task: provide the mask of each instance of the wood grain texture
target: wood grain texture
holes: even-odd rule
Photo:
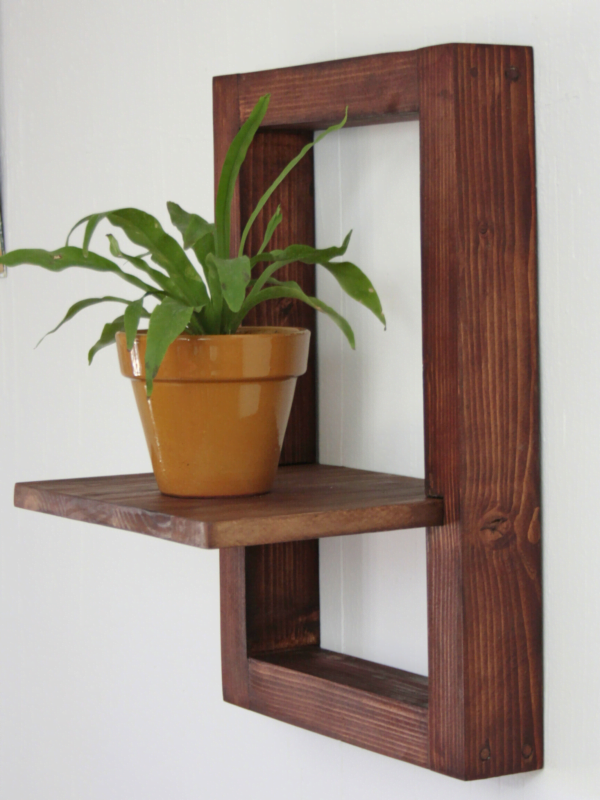
[[[427,709],[427,678],[317,648],[250,659],[250,709],[319,733],[386,755],[424,766],[428,764]]]
[[[319,550],[318,539],[305,542],[295,542],[245,548],[246,558],[246,610],[247,644],[249,656],[258,653],[292,649],[308,645],[318,645],[320,641],[319,574]]]
[[[431,767],[468,780],[537,769],[542,765],[541,610],[539,511],[539,465],[535,187],[532,54],[529,48],[454,45],[422,53],[421,111],[424,200],[422,236],[430,242],[423,254],[425,319],[427,474],[431,488],[444,494],[449,525],[428,533]]]
[[[248,117],[258,98],[266,93],[271,93],[271,99],[264,125],[272,127],[322,129],[341,120],[347,106],[349,110],[348,127],[417,118],[419,97],[417,71],[418,51],[411,51],[353,58],[239,75],[240,114],[242,121]]]
[[[241,126],[239,111],[238,82],[236,75],[228,75],[213,78],[213,124],[214,146],[215,198],[217,193],[219,179],[228,148]],[[240,198],[239,180],[235,187],[231,208],[230,227],[230,253],[232,257],[236,255],[241,235]]]
[[[346,468],[312,464],[280,467],[272,493],[259,496],[211,499],[170,497],[159,493],[153,474],[104,477],[16,484],[15,504],[22,508],[129,530],[204,548],[222,548],[319,538],[328,536],[416,527],[441,522],[443,518],[443,500],[425,497],[423,480]]]
[[[247,708],[249,704],[249,673],[247,655],[246,612],[246,576],[244,547],[223,549],[220,554],[221,653],[223,696],[225,701]],[[221,171],[228,149],[240,127],[238,84],[237,76],[225,76],[213,79],[213,116],[214,136],[215,198],[217,194]],[[241,213],[240,180],[235,187],[231,210],[230,255],[236,255],[241,235]]]
[[[280,458],[280,464],[312,463],[316,461],[317,438],[316,433],[316,312],[306,304],[288,298],[261,303],[246,317],[245,325],[287,325],[308,328],[312,331],[307,372],[298,379],[293,404]],[[269,199],[252,228],[247,240],[246,253],[250,255],[258,251],[262,243],[267,223],[280,205],[284,219],[271,240],[269,249],[284,248],[295,242],[315,246],[314,197],[314,173],[313,154],[311,150],[292,171]],[[313,137],[312,132],[302,131],[258,131],[240,174],[241,221],[244,225],[263,194],[287,165]],[[311,296],[315,296],[315,266],[295,262],[279,270],[276,277],[283,281],[294,280]],[[257,277],[263,270],[258,265],[252,273]]]
[[[245,556],[246,547],[236,547],[220,552],[220,609],[221,631],[221,657],[223,696],[225,701],[247,708],[249,707],[249,675],[247,657]]]
[[[458,304],[458,219],[456,197],[454,46],[448,46],[422,50],[420,62],[420,103],[421,235],[426,477],[427,491],[445,496],[446,525],[427,530],[428,654],[430,682],[429,712],[430,760],[432,768],[461,777],[465,750],[465,729],[461,723],[464,707],[462,576],[459,477],[459,465],[458,318],[456,312]]]
[[[300,647],[282,652],[273,652],[256,655],[259,660],[351,687],[396,700],[412,706],[425,709],[428,705],[428,678],[417,674],[317,647]]]

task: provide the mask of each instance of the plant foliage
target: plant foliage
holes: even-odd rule
[[[105,325],[98,340],[89,351],[89,363],[99,350],[113,343],[117,332],[124,331],[131,350],[141,319],[149,319],[146,352],[147,394],[151,394],[154,379],[169,345],[183,332],[194,335],[235,333],[250,310],[263,301],[280,298],[297,299],[326,314],[339,326],[354,349],[355,345],[353,330],[345,319],[319,299],[306,295],[296,282],[277,280],[276,271],[293,262],[321,265],[331,273],[349,296],[367,307],[385,326],[385,320],[378,295],[367,276],[352,262],[332,260],[344,256],[350,239],[350,232],[341,246],[319,250],[307,245],[292,245],[282,250],[266,250],[283,216],[279,207],[268,223],[260,250],[253,256],[244,255],[244,247],[252,225],[269,198],[286,176],[313,146],[330,132],[342,128],[347,117],[321,134],[291,161],[260,199],[242,233],[238,254],[230,258],[230,217],[235,185],[247,152],[268,108],[269,95],[264,95],[258,102],[229,147],[221,173],[215,205],[215,223],[210,223],[198,215],[187,212],[174,202],[166,203],[171,221],[182,237],[182,246],[164,230],[156,218],[138,209],[126,208],[90,215],[77,222],[70,232],[65,246],[57,250],[21,249],[5,253],[0,262],[10,267],[28,263],[56,272],[75,266],[115,274],[144,293],[134,300],[110,296],[79,301],[70,308],[63,319],[50,333],[55,331],[85,308],[104,302],[124,303],[124,313]],[[89,249],[94,232],[103,218],[122,232],[130,242],[143,249],[142,254],[128,255],[113,234],[108,234],[111,256],[125,262],[132,272]],[[85,225],[82,247],[69,245],[70,234],[81,225]],[[144,306],[145,298],[154,298],[157,303],[151,313]],[[201,270],[191,262],[187,251],[193,252]],[[263,271],[253,279],[253,269],[263,264]]]

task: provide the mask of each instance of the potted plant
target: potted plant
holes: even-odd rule
[[[181,234],[183,247],[165,231],[154,217],[138,209],[127,208],[86,216],[72,227],[65,246],[56,250],[22,249],[6,253],[0,262],[10,267],[28,263],[57,272],[73,266],[114,273],[143,292],[135,301],[113,296],[85,299],[73,305],[53,332],[85,308],[104,302],[123,303],[124,313],[105,325],[98,340],[89,351],[89,363],[98,351],[116,341],[122,371],[132,382],[159,489],[164,493],[180,496],[232,496],[268,492],[273,483],[297,378],[306,371],[310,331],[294,328],[254,328],[241,326],[245,317],[255,305],[273,298],[295,298],[326,314],[339,326],[354,349],[354,335],[347,321],[319,299],[306,295],[296,281],[279,281],[275,273],[288,263],[319,264],[332,273],[344,290],[354,299],[366,306],[385,324],[381,303],[370,281],[357,266],[347,261],[334,261],[346,254],[350,232],[341,246],[319,250],[304,244],[291,245],[283,250],[266,250],[283,216],[279,207],[268,223],[260,250],[251,256],[244,253],[246,239],[255,220],[274,190],[317,141],[345,124],[346,117],[303,148],[262,196],[244,228],[237,255],[230,257],[230,212],[236,180],[250,145],[268,108],[269,94],[260,99],[234,139],[226,155],[217,191],[214,225],[171,202],[167,204],[171,221]],[[111,255],[134,269],[130,271],[90,249],[91,236],[104,218],[144,251],[134,256],[123,252],[114,234],[108,234]],[[82,247],[68,243],[73,230],[85,223]],[[186,253],[192,250],[201,268],[197,270]],[[147,331],[139,329],[142,320],[149,319]],[[156,304],[151,311],[145,307],[152,299]]]

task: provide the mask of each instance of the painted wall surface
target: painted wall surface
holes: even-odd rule
[[[220,696],[218,555],[137,535],[12,509],[14,481],[148,471],[148,460],[130,388],[118,373],[115,352],[107,349],[88,370],[85,355],[104,323],[104,309],[92,309],[34,350],[34,345],[77,298],[122,292],[119,282],[81,270],[54,276],[29,266],[14,271],[0,285],[0,797],[4,800],[158,800],[316,798],[576,800],[600,797],[598,722],[600,711],[600,539],[594,501],[600,484],[599,239],[600,7],[595,0],[421,0],[303,0],[252,0],[105,0],[101,4],[74,0],[1,0],[0,13],[2,198],[7,247],[58,247],[72,223],[86,213],[127,205],[141,206],[167,222],[166,199],[210,217],[213,194],[211,76],[459,41],[524,44],[535,46],[540,262],[544,517],[546,768],[539,773],[465,784],[226,705]],[[358,351],[352,355],[326,320],[320,328],[322,461],[419,475],[423,474],[420,348],[417,122],[341,132],[322,143],[316,156],[318,243],[335,243],[353,227],[352,257],[368,271],[382,295],[389,321],[387,333],[360,308],[352,308],[324,278],[318,291],[345,311],[357,329]],[[424,533],[402,532],[339,539],[322,545],[324,640],[330,647],[411,670],[426,672]]]

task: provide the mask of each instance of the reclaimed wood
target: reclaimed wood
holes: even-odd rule
[[[465,45],[426,49],[421,56],[421,120],[425,386],[428,482],[431,490],[445,497],[447,524],[428,533],[430,725],[432,768],[467,780],[538,769],[542,764],[542,704],[538,370],[537,337],[535,183],[532,52],[530,48]]]
[[[258,496],[208,499],[171,497],[159,493],[153,474],[76,479],[16,484],[15,505],[27,509],[138,532],[202,548],[223,548],[300,540],[381,530],[392,530],[440,523],[443,518],[443,500],[425,497],[423,480],[360,470],[314,464],[280,467],[272,493]]]
[[[318,648],[310,648],[250,658],[250,709],[325,735],[389,756],[402,759],[421,766],[428,766],[427,678]]]

